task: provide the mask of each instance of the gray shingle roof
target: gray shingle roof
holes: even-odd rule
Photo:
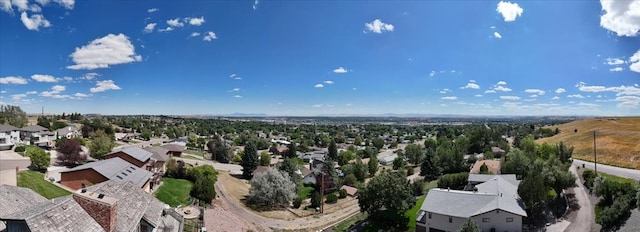
[[[139,188],[143,186],[154,174],[144,169],[141,169],[130,163],[118,157],[114,157],[114,158],[93,162],[78,166],[68,170],[60,173],[71,172],[81,170],[92,169],[102,175],[109,180],[113,180],[117,182],[130,182],[139,187]]]
[[[78,130],[76,127],[72,126],[66,126],[68,127],[61,128],[55,131],[58,135],[66,135],[67,133],[71,133],[75,131],[79,131]]]
[[[169,159],[169,155],[168,154],[169,150],[162,147],[156,146],[152,146],[150,147],[146,147],[143,149],[152,153],[152,158],[158,161],[166,161]]]
[[[513,184],[509,181],[499,175],[490,175],[493,177],[484,183],[476,185],[478,192],[440,189],[437,188],[430,190],[424,202],[421,207],[421,210],[447,215],[466,218],[498,209],[522,216],[527,216],[517,193],[518,186]]]
[[[142,162],[146,162],[153,154],[150,152],[138,147],[134,146],[130,147],[127,147],[120,150],[115,151],[108,154],[107,155],[113,154],[119,152],[123,152],[136,159]]]
[[[469,174],[468,181],[471,182],[480,182],[482,183],[492,179],[497,176],[499,176],[506,181],[512,184],[512,185],[519,186],[520,181],[517,180],[515,174],[494,175],[490,174]]]
[[[31,125],[21,128],[20,130],[24,131],[33,132],[48,131],[48,129],[38,125]]]
[[[43,202],[47,202],[47,199],[43,197],[31,189],[13,186],[5,185],[0,185],[0,205],[3,207],[0,207],[0,217],[3,216],[12,214],[23,210],[29,207]]]
[[[11,125],[3,124],[1,125],[0,126],[0,132],[5,132],[16,131],[20,130],[20,129]]]

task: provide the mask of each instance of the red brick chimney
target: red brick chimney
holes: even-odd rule
[[[116,226],[116,222],[117,210],[116,199],[105,196],[105,195],[87,191],[83,189],[81,189],[73,193],[73,198],[90,216],[108,232],[114,231]]]

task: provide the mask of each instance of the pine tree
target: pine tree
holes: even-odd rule
[[[338,160],[338,155],[337,146],[334,140],[332,140],[328,148],[328,155],[330,159],[334,160]]]
[[[426,149],[426,155],[421,165],[420,175],[425,177],[425,180],[428,181],[436,180],[438,178],[439,174],[438,168],[436,167],[434,162],[433,160],[435,156],[435,152],[433,148],[430,147]]]
[[[247,142],[245,146],[244,152],[242,157],[242,161],[241,165],[243,169],[243,175],[246,179],[250,179],[254,170],[258,167],[259,163],[259,160],[256,147],[254,143],[252,142]]]

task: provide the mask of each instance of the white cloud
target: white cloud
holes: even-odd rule
[[[502,15],[504,19],[505,22],[510,22],[515,21],[517,17],[521,16],[523,12],[523,9],[516,3],[515,3],[500,1],[497,5],[496,11]]]
[[[39,93],[36,91],[29,91],[24,94],[30,95],[33,95]]]
[[[480,94],[476,94],[475,97],[482,97],[484,95]]]
[[[496,93],[496,91],[494,90],[487,90],[483,93]]]
[[[149,12],[147,13],[152,13],[157,11],[160,9],[155,8],[151,8],[147,10]]]
[[[606,64],[611,65],[620,65],[625,63],[625,61],[619,58],[607,58],[606,60]]]
[[[437,73],[435,71],[431,71],[429,74],[430,77],[432,77]]]
[[[499,97],[503,100],[509,100],[513,101],[520,100],[521,98],[517,96],[501,96]]]
[[[533,94],[533,95],[528,96],[531,98],[536,98],[539,96],[537,94]]]
[[[240,88],[235,88],[230,91],[234,92],[239,92],[240,90]]]
[[[616,92],[617,97],[618,96],[623,95],[639,95],[640,97],[640,88],[635,86],[624,86],[624,85],[616,87],[595,86],[591,86],[581,85],[579,88],[580,91],[587,92],[595,92],[593,93],[602,92]]]
[[[200,34],[199,32],[194,32],[193,33],[192,32],[190,36],[192,37],[196,37],[201,35]]]
[[[475,83],[470,81],[466,86],[460,87],[462,89],[479,89],[480,87],[479,85]]]
[[[9,13],[13,12],[12,5],[10,0],[0,0],[0,9],[8,13]]]
[[[610,31],[614,32],[619,36],[623,36],[632,37],[637,36],[640,32],[640,1],[636,0],[601,0],[602,11],[603,13],[600,18],[600,26]]]
[[[29,9],[28,2],[28,0],[11,0],[12,5],[18,8],[19,11],[25,11]]]
[[[508,84],[504,81],[500,81],[495,84],[497,85],[504,85]]]
[[[315,104],[311,106],[314,108],[319,108],[323,107],[323,104]]]
[[[493,33],[493,34],[495,38],[501,39],[502,37],[500,33],[496,32]]]
[[[72,96],[79,98],[85,98],[90,96],[91,95],[80,93],[76,93]]]
[[[160,32],[167,32],[175,30],[172,28],[174,27],[167,26],[169,27],[167,27],[163,29],[162,28],[157,30]]]
[[[70,98],[70,96],[68,95],[61,95],[60,93],[66,90],[66,87],[61,85],[54,85],[51,89],[51,91],[44,91],[40,93],[40,96],[46,97],[57,98],[61,98],[59,99],[66,98]]]
[[[327,80],[322,83],[326,84],[334,84],[334,82],[330,80]]]
[[[373,32],[373,33],[377,33],[379,34],[386,31],[390,32],[394,30],[394,26],[391,24],[384,23],[379,19],[375,19],[374,21],[370,23],[366,23],[365,26],[367,30]]]
[[[545,91],[544,90],[536,89],[526,89],[525,91],[526,93],[530,93],[540,95],[544,95],[545,93]]]
[[[455,96],[448,96],[444,97],[441,97],[442,100],[455,100],[459,99]]]
[[[636,53],[629,58],[629,62],[630,64],[629,69],[632,71],[640,73],[640,48]]]
[[[446,88],[444,89],[443,89],[439,91],[441,94],[445,94],[451,92],[451,90]]]
[[[609,69],[609,71],[614,72],[619,72],[625,70],[621,67],[617,67]]]
[[[569,95],[566,97],[573,98],[581,98],[579,99],[585,98],[583,95],[579,94],[571,94],[573,95]]]
[[[32,79],[38,82],[58,82],[59,80],[59,78],[56,78],[50,75],[35,74],[31,76],[31,80]]]
[[[591,107],[598,107],[601,105],[591,103],[587,103],[581,102],[577,104],[578,106]]]
[[[217,37],[215,33],[210,31],[209,32],[205,32],[205,34],[203,38],[204,41],[212,41],[213,39],[217,39]]]
[[[92,80],[99,76],[100,76],[100,74],[93,72],[89,73],[87,73],[80,77],[79,79],[86,80]]]
[[[182,23],[180,18],[178,17],[179,18],[171,19],[166,21],[167,24],[173,27],[183,27],[184,25],[184,23]]]
[[[96,86],[92,88],[90,88],[90,92],[92,93],[103,92],[109,90],[120,90],[121,88],[115,84],[113,80],[106,80],[102,81],[98,81],[96,82]]]
[[[73,81],[73,77],[66,76],[62,78],[64,80],[68,82],[69,82]]]
[[[205,21],[204,17],[199,17],[201,18],[191,18],[188,20],[190,25],[198,26],[202,25]]]
[[[252,6],[253,10],[257,10],[258,4],[259,4],[259,0],[254,0],[254,2]]]
[[[52,26],[51,25],[51,24],[43,15],[39,14],[35,14],[28,17],[26,12],[22,12],[21,16],[21,20],[22,22],[28,30],[33,30],[38,31],[40,27],[44,27],[44,28]]]
[[[615,101],[619,101],[618,107],[623,108],[638,108],[639,105],[640,107],[640,97],[636,96],[618,96],[620,97],[616,97]]]
[[[242,98],[242,96],[240,95],[235,95],[232,97],[237,98]]]
[[[567,91],[563,88],[559,88],[554,91],[558,94],[566,92]]]
[[[318,88],[322,88],[325,86],[322,84],[317,84],[313,87]]]
[[[93,40],[87,45],[76,49],[70,56],[76,64],[75,65],[67,66],[67,68],[76,70],[81,69],[85,69],[90,70],[100,68],[107,68],[111,65],[124,64],[143,60],[141,56],[135,53],[135,48],[127,36],[123,34],[113,35],[115,34],[109,34],[106,36]]]
[[[24,98],[28,96],[25,94],[13,94],[15,95],[11,95],[11,99],[15,101],[19,101]]]
[[[158,23],[150,23],[146,25],[144,29],[145,34],[146,33],[150,33],[153,32],[153,31],[155,28],[157,24]]]
[[[73,9],[75,2],[75,0],[53,0],[53,1],[58,3],[59,4],[63,6],[67,9]]]
[[[0,80],[0,84],[27,84],[27,80],[25,78],[18,76],[9,76],[5,77],[1,77]]]
[[[347,73],[348,71],[343,67],[339,67],[335,69],[332,71],[335,73],[343,74],[341,73]]]
[[[553,100],[557,100],[561,98],[557,96],[556,96],[555,96],[551,99]]]
[[[496,91],[508,92],[513,90],[507,87],[505,87],[501,85],[498,86],[493,89]]]

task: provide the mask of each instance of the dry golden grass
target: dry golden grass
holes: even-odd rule
[[[596,131],[596,142],[598,162],[611,165],[636,169],[640,169],[640,117],[604,117],[602,118],[593,118],[577,120],[569,123],[547,127],[551,129],[560,128],[560,133],[552,137],[540,139],[538,143],[546,142],[552,144],[558,143],[562,141],[566,144],[574,147],[573,157],[589,161],[593,161],[593,147],[594,143],[593,136],[593,131]]]

